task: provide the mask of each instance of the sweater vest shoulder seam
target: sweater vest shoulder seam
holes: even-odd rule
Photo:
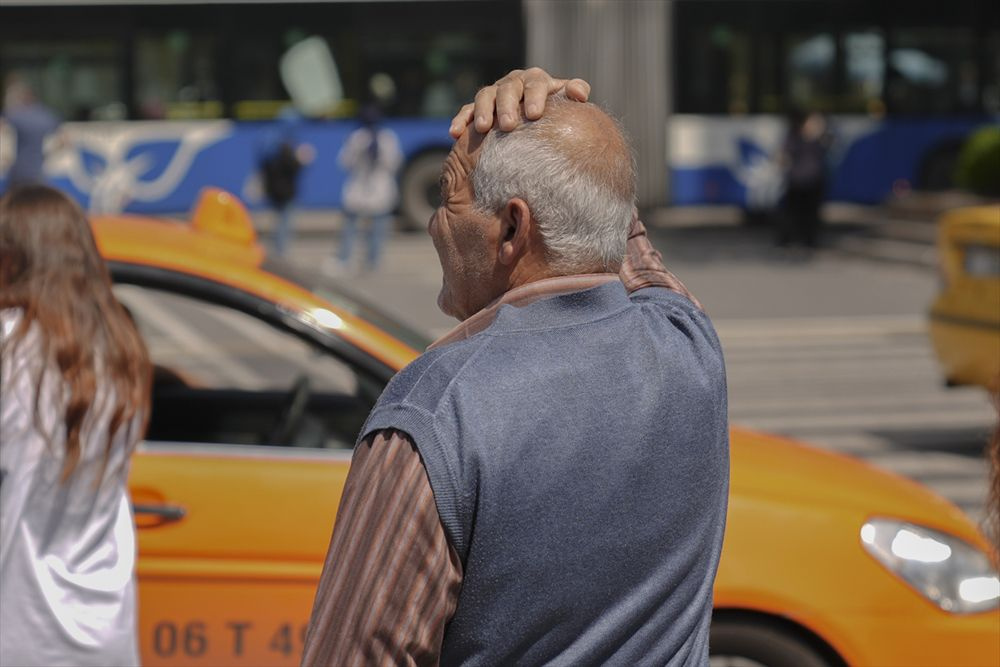
[[[445,358],[457,352],[459,348],[456,346],[448,346],[440,350],[440,353],[435,356],[420,372],[419,376],[412,381],[405,395],[396,402],[401,403],[406,403],[409,396],[419,385],[422,381],[425,375],[436,365]],[[417,362],[419,364],[419,357]],[[453,349],[448,349],[450,347]]]
[[[396,404],[410,406],[431,414],[435,417],[443,399],[449,395],[454,384],[465,373],[465,369],[487,349],[492,343],[494,338],[487,330],[477,334],[472,338],[461,341],[457,341],[448,347],[454,346],[453,350],[445,349],[420,372],[419,376],[410,382],[405,394],[392,403]],[[442,388],[432,409],[423,408],[412,403],[408,400],[410,396],[420,385],[429,371],[448,354],[459,352],[460,346],[472,346],[475,341],[475,348],[449,378],[447,384]],[[383,406],[379,406],[375,409],[379,409]]]

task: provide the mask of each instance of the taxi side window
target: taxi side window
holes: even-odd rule
[[[350,448],[372,405],[371,390],[364,385],[357,371],[347,363],[291,333],[247,313],[170,292],[131,285],[116,285],[115,293],[133,317],[147,345],[154,367],[152,410],[147,437],[148,441],[334,448]]]

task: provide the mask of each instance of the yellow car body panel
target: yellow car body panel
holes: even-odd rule
[[[1000,268],[1000,217],[1000,205],[956,209],[944,214],[939,221],[939,248],[943,287],[931,306],[930,329],[932,343],[948,383],[978,385],[994,392],[1000,390]],[[987,262],[992,256],[994,265],[979,272],[970,266],[969,249],[984,256]]]
[[[727,529],[715,590],[714,608],[752,611],[788,619],[816,634],[851,665],[975,666],[1000,663],[1000,612],[958,616],[944,612],[887,571],[863,549],[858,528],[874,516],[918,523],[957,536],[986,550],[985,541],[957,508],[916,483],[879,470],[849,457],[807,448],[793,441],[734,428],[731,434],[731,488]],[[924,628],[923,633],[913,633],[911,628]]]
[[[305,630],[349,464],[349,452],[278,447],[150,443],[142,446],[133,461],[130,483],[134,503],[177,512],[171,520],[139,515],[139,630],[144,665],[298,665]],[[861,546],[859,528],[871,516],[896,518],[938,529],[985,549],[983,538],[957,509],[918,485],[880,471],[849,457],[820,452],[792,441],[733,428],[731,440],[732,482],[727,530],[715,592],[716,611],[734,611],[790,621],[821,640],[850,665],[1000,665],[1000,611],[968,615],[952,615],[937,608],[876,562]],[[120,218],[93,221],[98,243],[107,260],[177,272],[228,285],[302,313],[318,308],[336,313],[345,324],[335,332],[398,371],[418,353],[382,331],[262,268],[263,250],[237,233],[224,238],[178,223]]]
[[[273,447],[172,445],[142,447],[134,458],[130,481],[134,503],[161,503],[184,509],[184,519],[140,528],[138,572],[140,595],[139,631],[144,665],[210,664],[215,665],[297,665],[304,633],[349,465],[349,452],[287,450]]]

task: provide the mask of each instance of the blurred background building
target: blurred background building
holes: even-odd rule
[[[261,202],[256,170],[260,154],[277,133],[290,133],[317,148],[316,160],[302,176],[300,205],[317,208],[338,207],[344,174],[335,159],[361,103],[381,102],[404,150],[402,213],[414,225],[423,225],[436,200],[439,160],[448,149],[447,118],[481,86],[515,67],[536,63],[559,74],[585,77],[594,84],[594,95],[620,117],[636,144],[641,172],[640,205],[730,204],[750,208],[773,201],[776,184],[774,157],[784,131],[786,114],[797,107],[830,113],[836,135],[829,198],[871,204],[904,190],[949,188],[962,142],[978,127],[997,124],[1000,113],[1000,8],[978,0],[866,0],[681,0],[657,3],[639,0],[430,2],[361,2],[165,4],[63,0],[5,0],[0,10],[0,77],[19,76],[65,121],[66,148],[48,156],[46,175],[87,205],[95,193],[116,193],[126,210],[164,213],[187,210],[203,185],[216,185],[240,194],[254,206]],[[316,50],[296,61],[289,50],[317,36],[330,54],[328,66]],[[9,126],[0,138],[0,188],[15,148]],[[303,99],[319,89],[330,95]]]

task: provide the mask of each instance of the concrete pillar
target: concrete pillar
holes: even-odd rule
[[[636,152],[638,168],[638,201],[640,208],[664,205],[667,196],[666,125],[670,99],[672,69],[669,60],[670,19],[673,12],[669,2],[658,0],[523,0],[526,35],[526,65],[539,66],[560,77],[582,77],[592,84],[592,101],[600,104],[618,118],[626,130]]]

